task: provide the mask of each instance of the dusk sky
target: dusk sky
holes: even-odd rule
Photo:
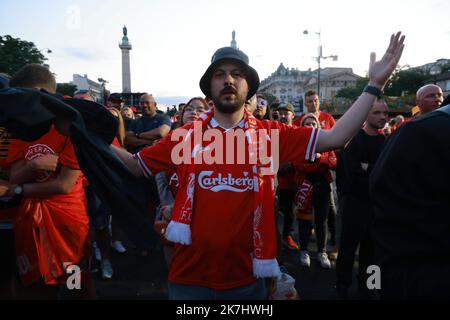
[[[133,92],[149,92],[157,96],[196,96],[201,94],[198,83],[216,49],[230,45],[232,31],[236,29],[236,38],[239,48],[249,55],[251,64],[259,73],[261,79],[268,77],[282,62],[286,67],[304,70],[317,68],[316,57],[319,39],[315,32],[320,31],[324,56],[339,55],[339,61],[324,60],[322,67],[351,67],[358,75],[365,75],[368,68],[370,51],[375,51],[379,58],[384,51],[391,33],[401,30],[407,36],[404,54],[399,64],[415,66],[431,62],[441,58],[450,58],[450,27],[448,20],[450,13],[450,0],[434,0],[415,2],[403,0],[358,1],[354,0],[336,1],[329,0],[315,1],[291,0],[266,1],[240,0],[219,1],[213,0],[185,1],[177,0],[133,0],[33,1],[1,0],[0,5],[0,35],[9,35],[34,42],[39,49],[50,48],[53,52],[46,55],[51,69],[57,76],[57,82],[70,82],[73,73],[86,74],[93,80],[101,77],[109,81],[107,88],[114,92],[121,91],[121,54],[118,44],[122,37],[122,29],[125,24],[128,29],[128,36],[133,46],[131,53],[131,83]],[[306,28],[310,31],[309,36],[302,33]]]

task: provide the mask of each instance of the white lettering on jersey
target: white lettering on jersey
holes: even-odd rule
[[[201,188],[215,192],[217,192],[225,190],[239,193],[244,192],[248,190],[253,191],[254,189],[254,179],[248,176],[248,172],[244,172],[244,177],[238,178],[234,178],[231,173],[225,176],[221,173],[214,175],[214,171],[202,171],[199,175],[198,179],[198,183]]]

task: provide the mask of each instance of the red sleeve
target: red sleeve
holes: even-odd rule
[[[65,146],[63,150],[59,155],[58,162],[65,166],[75,170],[80,170],[80,169],[74,149],[70,138],[65,138],[67,139],[65,142]]]
[[[172,160],[172,150],[180,141],[172,141],[172,137],[174,132],[179,132],[176,130],[185,130],[184,128],[180,128],[171,132],[158,142],[154,145],[145,148],[135,155],[138,160],[141,167],[144,173],[147,178],[155,175],[159,172],[164,171],[168,171],[175,172],[175,165]],[[183,138],[182,136],[180,140]]]
[[[332,128],[335,124],[336,122],[334,118],[329,114],[328,113],[329,118],[330,128]]]
[[[330,152],[323,153],[323,155],[320,160],[326,169],[335,170],[337,165],[337,159],[336,155],[334,151],[330,151]]]
[[[312,161],[315,157],[317,141],[320,133],[320,129],[309,127],[300,127],[288,126],[284,124],[271,122],[273,129],[279,129],[279,147],[280,163],[293,162],[293,163],[304,160],[308,161]]]
[[[300,126],[301,122],[302,118],[303,120],[304,114],[303,114],[301,115],[294,120],[293,123],[294,126]]]
[[[119,139],[118,141],[117,137],[115,137],[111,144],[119,148],[123,148],[120,144]]]
[[[28,144],[27,142],[20,140],[12,139],[10,144],[9,146],[8,155],[5,162],[6,162],[6,166],[10,166],[11,165],[15,162],[17,161],[25,158],[24,151],[26,148]]]
[[[327,158],[326,156],[327,161],[327,165],[328,169],[332,170],[336,170],[337,163],[337,159],[336,154],[334,151],[330,151],[328,152],[327,153]]]
[[[309,162],[299,161],[294,164],[295,169],[298,171],[305,173],[316,172],[320,170],[321,166],[321,162]]]

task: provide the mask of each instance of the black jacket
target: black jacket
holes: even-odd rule
[[[72,124],[70,136],[82,171],[101,200],[110,205],[112,214],[116,219],[127,236],[138,248],[150,248],[157,242],[158,238],[147,216],[141,199],[137,197],[139,185],[136,179],[110,149],[110,144],[114,137],[117,130],[117,121],[106,108],[99,104],[77,99],[68,99],[64,101],[62,99],[44,92],[31,89],[12,88],[0,90],[0,126],[4,126],[16,138],[28,141],[34,141],[47,132],[56,118],[61,116],[70,119]]]
[[[437,110],[405,124],[396,131],[387,141],[370,177],[370,192],[374,207],[375,218],[373,230],[373,236],[377,251],[377,262],[381,267],[385,265],[407,266],[416,265],[421,262],[431,265],[449,264],[450,260],[450,115]]]

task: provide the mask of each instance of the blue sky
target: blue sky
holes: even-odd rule
[[[121,40],[123,25],[127,25],[129,39],[133,46],[131,53],[132,90],[150,92],[158,96],[195,96],[201,94],[198,82],[216,49],[230,44],[232,31],[236,29],[238,46],[249,55],[251,65],[259,72],[261,79],[267,78],[283,61],[284,66],[304,70],[318,67],[313,57],[317,55],[318,38],[314,31],[321,31],[323,50],[324,55],[338,54],[339,61],[324,60],[322,67],[352,67],[357,74],[364,75],[368,67],[370,51],[375,51],[380,55],[385,49],[390,34],[401,29],[407,36],[405,52],[400,64],[419,65],[434,61],[440,58],[450,58],[450,26],[447,21],[450,13],[450,0],[432,0],[417,2],[402,0],[386,0],[370,1],[362,0],[320,1],[286,0],[269,1],[237,0],[220,1],[214,0],[183,1],[179,0],[126,0],[55,1],[1,0],[0,5],[0,35],[9,34],[35,43],[38,48],[50,48],[54,53],[47,55],[52,72],[56,72],[58,82],[71,82],[73,73],[84,74],[95,80],[100,77],[109,81],[109,88],[113,91],[121,91],[121,54],[117,44]],[[306,29],[311,31],[307,37],[302,32]]]

